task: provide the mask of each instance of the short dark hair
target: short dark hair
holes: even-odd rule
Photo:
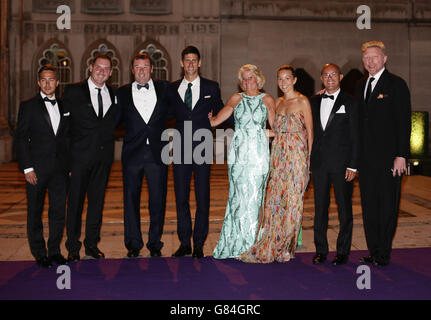
[[[57,67],[54,66],[50,64],[44,64],[46,65],[42,65],[38,70],[38,80],[40,80],[41,74],[42,72],[46,71],[50,71],[54,72],[57,80],[58,78],[58,76]]]
[[[333,63],[329,63],[325,64],[321,70],[321,75],[323,74],[323,70],[326,68],[331,66],[336,68],[339,74],[342,74],[341,70],[339,66]]]
[[[294,66],[288,65],[283,65],[279,67],[277,71],[277,73],[283,70],[290,70],[294,78],[295,76],[296,78],[295,69],[292,67]]]
[[[91,65],[94,65],[98,58],[99,59],[104,59],[109,61],[110,63],[111,69],[112,67],[112,60],[110,56],[106,54],[100,53],[96,55],[91,61]]]
[[[140,53],[139,53],[134,56],[131,62],[131,67],[133,70],[133,67],[135,60],[146,60],[148,59],[150,63],[150,66],[153,67],[154,65],[154,63],[152,59],[148,53],[144,52]]]
[[[201,58],[199,50],[196,47],[192,46],[188,46],[184,48],[181,54],[182,60],[184,60],[185,55],[188,54],[196,54],[198,57],[198,61]]]

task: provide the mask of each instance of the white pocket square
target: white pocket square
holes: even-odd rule
[[[204,96],[205,99],[211,98],[211,95],[207,95],[209,96]]]
[[[66,112],[68,113],[63,114],[63,116],[70,116],[70,112]]]
[[[336,113],[338,114],[339,113],[346,113],[345,108],[345,107],[343,104],[337,111]]]

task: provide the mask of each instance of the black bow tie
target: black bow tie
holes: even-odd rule
[[[147,83],[143,85],[137,84],[138,91],[139,90],[142,88],[146,88],[148,91],[149,87],[149,84]]]
[[[334,100],[334,96],[332,95],[323,94],[323,98],[331,98],[329,99]]]
[[[57,104],[56,103],[56,99],[54,99],[52,100],[47,97],[46,96],[43,100],[46,102],[49,102],[53,105]]]

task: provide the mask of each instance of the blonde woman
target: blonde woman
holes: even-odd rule
[[[239,84],[243,92],[232,95],[223,109],[214,117],[210,117],[211,126],[217,126],[233,114],[235,119],[235,133],[231,143],[230,151],[228,156],[229,180],[229,196],[224,221],[219,240],[213,254],[214,258],[236,258],[243,252],[249,249],[255,241],[259,220],[259,213],[264,200],[267,179],[269,172],[269,149],[268,140],[265,132],[267,119],[272,127],[275,115],[275,101],[269,94],[260,92],[266,80],[259,68],[253,65],[248,64],[241,67],[238,72]]]

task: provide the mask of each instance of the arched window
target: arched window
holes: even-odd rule
[[[57,67],[59,79],[59,86],[56,93],[57,96],[61,96],[65,85],[72,82],[72,71],[71,60],[68,53],[66,49],[62,48],[58,43],[53,43],[50,47],[42,52],[42,56],[38,60],[38,67],[48,64],[50,64]]]
[[[144,48],[138,51],[140,53],[148,53],[152,59],[154,63],[153,74],[154,78],[158,80],[170,80],[169,63],[169,59],[165,50],[161,48],[158,48],[158,46],[151,42]]]
[[[121,74],[120,69],[120,62],[117,56],[115,49],[106,44],[107,43],[102,43],[91,51],[89,56],[85,63],[86,63],[85,68],[85,76],[87,79],[90,75],[89,67],[93,59],[99,54],[106,54],[111,58],[112,62],[112,75],[108,81],[107,80],[108,84],[115,88],[119,88],[121,79],[120,78]]]

